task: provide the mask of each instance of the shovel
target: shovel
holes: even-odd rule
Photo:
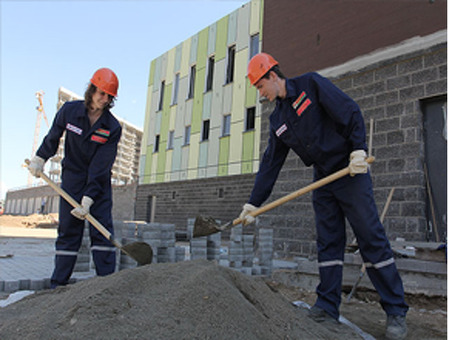
[[[124,253],[129,256],[137,262],[139,266],[149,264],[152,262],[153,253],[150,245],[144,242],[135,242],[122,246],[118,241],[114,239],[112,234],[99,222],[90,214],[88,213],[85,218],[107,239],[116,247]],[[71,205],[75,208],[80,207],[79,203],[74,200],[70,195],[59,186],[54,183],[48,176],[41,172],[40,177],[61,196]],[[30,162],[27,158],[25,162],[28,166]]]
[[[350,173],[349,167],[347,167],[334,173],[309,185],[291,193],[265,205],[249,213],[250,216],[255,217],[264,213],[298,197],[321,187],[347,175]],[[197,216],[194,223],[193,237],[198,237],[207,236],[219,232],[230,229],[235,226],[242,223],[243,220],[239,218],[222,225],[218,225],[214,218],[206,216]],[[365,160],[370,164],[376,159],[373,157],[369,157]]]

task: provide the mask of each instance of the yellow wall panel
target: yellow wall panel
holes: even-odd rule
[[[170,84],[173,83],[174,79],[174,60],[176,51],[176,47],[175,47],[168,51],[167,58],[166,72],[165,76],[166,84]]]

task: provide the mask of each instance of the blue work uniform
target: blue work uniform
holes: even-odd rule
[[[37,152],[38,156],[46,160],[56,153],[61,137],[65,131],[64,157],[62,163],[62,180],[61,187],[79,203],[84,195],[92,198],[94,202],[90,209],[90,214],[100,222],[110,233],[114,234],[111,211],[112,207],[111,171],[117,152],[117,146],[121,136],[121,125],[108,109],[105,109],[99,119],[91,126],[86,107],[83,101],[66,102],[58,112],[48,133]],[[72,206],[61,197],[60,202],[58,236],[56,242],[55,268],[51,278],[51,287],[67,284],[73,271],[83,236],[84,222],[70,214]],[[116,247],[90,224],[91,249],[97,275],[102,276],[115,272]]]
[[[286,80],[286,95],[285,99],[277,98],[275,108],[270,117],[270,132],[268,145],[263,156],[251,195],[248,203],[259,207],[269,196],[290,149],[294,151],[307,166],[314,166],[314,180],[318,180],[348,166],[350,153],[355,150],[367,150],[365,125],[360,109],[356,103],[327,79],[316,73],[308,73],[301,76]],[[316,220],[318,260],[320,280],[317,290],[318,297],[315,305],[321,308],[338,320],[341,298],[342,273],[346,240],[345,225],[345,218],[347,218],[355,234],[368,275],[381,298],[381,305],[388,315],[405,315],[408,307],[404,300],[404,292],[402,282],[394,262],[393,253],[379,218],[373,195],[371,177],[369,173],[343,177],[314,191],[312,197]]]

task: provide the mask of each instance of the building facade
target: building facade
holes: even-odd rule
[[[258,165],[261,116],[255,89],[251,87],[246,76],[247,61],[259,51],[262,19],[262,0],[254,0],[211,25],[151,62],[143,143],[142,143],[139,184],[149,184],[255,173]]]
[[[236,218],[249,197],[259,163],[268,139],[268,117],[273,108],[272,103],[259,104],[255,89],[246,81],[246,67],[251,54],[262,51],[272,54],[279,62],[284,73],[289,77],[315,70],[329,78],[359,104],[372,139],[371,152],[377,158],[372,169],[376,201],[380,212],[393,188],[394,192],[384,223],[390,239],[398,237],[413,241],[443,241],[446,236],[446,130],[446,116],[447,74],[446,1],[319,1],[263,0],[252,1],[215,23],[151,62],[144,136],[142,146],[135,216],[139,220],[174,223],[183,230],[188,219],[200,214],[211,216],[223,222]],[[257,220],[257,227],[265,226],[274,228],[274,251],[281,256],[308,255],[316,252],[314,215],[309,194],[262,215]],[[305,166],[291,151],[268,202],[312,183],[312,169]],[[254,107],[255,125],[249,125],[247,110]],[[223,135],[228,114],[231,126],[228,139]],[[259,35],[258,51],[254,50],[253,37]],[[212,90],[207,91],[207,80],[214,78]],[[228,62],[234,54],[234,71]],[[233,74],[231,83],[227,82],[228,74]],[[247,227],[247,231],[254,232],[254,227]],[[254,126],[250,132],[245,126]]]

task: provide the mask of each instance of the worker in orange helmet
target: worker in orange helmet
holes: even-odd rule
[[[259,53],[250,60],[248,67],[248,79],[258,90],[260,95],[276,105],[269,118],[270,124],[269,143],[264,153],[249,201],[244,206],[240,216],[244,224],[252,223],[255,219],[248,214],[255,210],[268,198],[289,151],[293,150],[307,166],[313,165],[314,173],[314,180],[318,180],[348,166],[351,175],[339,179],[314,191],[312,197],[316,220],[318,260],[320,280],[317,290],[317,301],[309,312],[309,316],[318,322],[338,320],[341,297],[342,273],[346,238],[345,229],[345,219],[348,219],[358,241],[361,255],[366,266],[368,275],[381,298],[381,304],[387,315],[386,337],[390,339],[405,339],[407,332],[405,317],[408,307],[405,302],[402,281],[397,270],[390,245],[378,215],[372,191],[372,184],[366,160],[367,147],[365,126],[359,106],[349,97],[327,79],[314,72],[304,74],[298,77],[287,79],[280,70],[278,62],[269,54]]]
[[[94,73],[86,90],[84,100],[66,102],[57,113],[50,129],[29,165],[29,170],[34,176],[39,177],[44,168],[45,162],[57,152],[60,139],[65,132],[64,156],[62,163],[62,177],[61,187],[82,206],[74,208],[62,198],[60,198],[58,236],[56,242],[55,266],[51,279],[51,288],[67,284],[72,274],[82,240],[86,215],[90,212],[113,236],[111,177],[111,171],[117,152],[117,146],[121,136],[122,129],[118,121],[110,111],[116,98],[119,84],[118,79],[114,72],[107,68],[101,68]],[[97,275],[102,276],[113,273],[115,269],[116,257],[116,248],[96,229],[90,224],[91,249]]]

